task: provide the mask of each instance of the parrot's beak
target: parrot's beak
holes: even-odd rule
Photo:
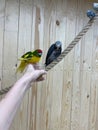
[[[59,47],[57,47],[57,50],[59,50]]]
[[[57,50],[61,49],[60,48],[60,46],[57,46]]]

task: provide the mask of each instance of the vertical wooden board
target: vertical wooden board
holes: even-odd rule
[[[97,74],[98,73],[98,29],[96,29],[98,27],[98,21],[95,22],[95,24],[94,24],[94,29],[93,30],[94,30],[94,35],[93,35],[93,59],[92,59],[92,68],[93,68],[93,72],[95,72]],[[90,113],[90,119],[89,119],[90,120],[90,123],[89,124],[90,124],[90,129],[92,129],[92,128],[96,130],[98,129],[98,112],[97,111],[98,110],[98,103],[97,103],[97,108],[95,107],[95,111],[93,110],[94,112],[93,113]],[[91,92],[92,92],[91,95],[92,96],[92,103],[95,103],[95,104],[93,104],[93,105],[91,104],[92,106],[91,106],[91,109],[90,109],[91,111],[90,112],[92,111],[92,109],[94,109],[93,107],[95,106],[93,106],[94,105],[96,104],[96,101],[98,101],[97,91],[98,91],[97,88],[98,88],[98,82],[97,82],[98,80],[96,80],[96,83],[94,78],[94,83],[95,83],[95,86],[93,86],[93,89],[91,89],[92,91]],[[97,76],[97,79],[98,79],[98,76]],[[95,93],[96,93],[96,96],[95,96]],[[97,96],[97,99],[96,99],[96,96]],[[94,93],[94,95],[92,95]],[[94,93],[94,92],[96,92]],[[96,114],[94,115],[94,114]],[[96,109],[97,109],[97,110]],[[90,124],[91,123],[91,124]]]
[[[73,0],[69,1],[66,1],[66,5],[65,12],[67,12],[66,17],[66,23],[65,38],[65,49],[67,47],[74,38],[76,34],[75,25],[76,27],[76,11],[77,5],[76,4],[76,0],[73,1]],[[73,64],[74,60],[73,59],[74,53],[74,49],[70,52],[71,53],[67,55],[65,61],[64,69],[68,69],[72,70],[73,68]]]
[[[80,117],[80,109],[79,108],[80,108],[80,103],[83,98],[83,96],[81,96],[81,89],[85,89],[85,88],[81,88],[86,87],[81,85],[81,78],[82,78],[82,76],[84,75],[83,73],[85,72],[82,71],[84,69],[86,72],[87,70],[91,72],[91,66],[92,66],[92,62],[91,62],[92,61],[92,42],[93,42],[93,39],[92,39],[93,37],[92,37],[92,30],[90,32],[88,32],[88,35],[86,34],[86,36],[87,38],[84,38],[87,39],[87,40],[85,40],[85,44],[84,44],[84,40],[82,40],[81,44],[83,44],[81,45],[81,50],[80,50],[81,53],[80,53],[81,55],[79,56],[80,57],[80,62],[79,59],[76,59],[77,60],[74,67],[76,67],[77,71],[74,71],[74,79],[77,79],[78,80],[78,86],[74,84],[77,83],[77,81],[75,81],[75,83],[72,84],[76,87],[73,88],[73,95],[74,95],[73,97],[73,102],[72,103],[73,103],[73,105],[72,108],[74,108],[72,109],[72,119],[73,119],[73,122],[72,122],[72,129],[75,129],[76,130],[76,129],[83,129],[81,128],[81,124],[80,122],[79,119],[82,118]],[[86,67],[83,65],[84,60],[83,59],[84,59],[84,57],[89,57],[88,53],[90,54],[90,58],[86,58],[88,60],[86,61],[87,63],[86,64],[88,64],[87,67]],[[89,111],[89,99],[88,102],[87,102],[88,106],[86,106],[86,109],[82,107],[85,107],[85,106],[81,106],[81,109],[85,109],[85,110]],[[88,122],[89,119],[89,114],[88,113],[86,113],[87,115],[86,115],[86,118],[85,117],[86,121]],[[90,81],[88,81],[89,86],[87,86],[88,87],[88,91],[90,91]],[[89,124],[87,124],[87,127],[85,123],[85,129],[88,129],[88,126]],[[76,93],[76,94],[79,94],[78,99],[76,99],[78,97],[75,95],[74,94]],[[87,4],[86,4],[85,8],[88,8]],[[86,21],[87,18],[84,17],[85,20],[84,21]],[[79,50],[75,53],[78,54]],[[78,114],[78,118],[77,118],[76,114]],[[83,16],[82,14],[80,15],[81,17]],[[89,49],[87,54],[87,49]],[[78,55],[75,56],[78,58]],[[75,73],[78,74],[78,75],[75,75]],[[90,36],[90,40],[88,40]],[[79,76],[79,72],[80,72],[80,76]],[[79,77],[80,77],[80,81],[79,81]],[[82,6],[82,9],[84,5]],[[84,52],[85,52],[85,55],[84,55]],[[79,71],[79,68],[81,71]],[[89,95],[88,95],[88,98],[89,98]],[[79,126],[79,123],[80,123],[80,126]],[[86,47],[83,46],[85,45]],[[84,9],[84,11],[86,10]],[[81,19],[80,17],[79,19]],[[88,48],[87,46],[89,46]],[[74,101],[76,101],[76,103]],[[75,108],[75,106],[77,107]],[[86,16],[86,15],[83,15]],[[80,14],[80,12],[79,13]],[[85,14],[85,12],[84,13]],[[85,22],[84,23],[85,24]],[[80,25],[80,23],[79,24]],[[88,44],[89,43],[89,45]],[[76,78],[76,77],[78,77]],[[74,82],[74,80],[73,81]],[[73,109],[75,109],[73,110]],[[84,114],[82,113],[82,114]],[[83,2],[83,1],[82,1]],[[89,20],[89,19],[88,19]],[[83,22],[83,21],[82,21]],[[81,27],[81,26],[80,26]],[[91,44],[91,45],[90,44]],[[84,68],[83,67],[84,67]],[[75,69],[75,68],[74,68]],[[86,82],[86,81],[85,81]],[[80,84],[79,84],[80,83]],[[80,86],[79,85],[80,85]],[[84,92],[85,92],[85,91]],[[75,96],[75,97],[74,97]],[[75,98],[76,97],[76,98]],[[80,97],[80,98],[79,98]],[[86,101],[86,100],[85,100]],[[79,107],[79,108],[78,108]],[[76,111],[77,111],[77,112]],[[75,112],[76,112],[76,113]]]
[[[18,17],[17,19],[18,7],[17,9],[18,5],[18,2],[14,1],[13,2],[11,1],[7,1],[6,3],[5,18],[5,31],[4,35],[5,33],[4,38],[4,54],[2,55],[4,55],[3,59],[4,57],[3,61],[4,65],[3,63],[3,70],[4,74],[3,75],[5,79],[4,84],[3,83],[4,87],[6,84],[8,85],[13,83],[13,82],[11,83],[12,80],[11,79],[14,74],[15,70],[14,72],[14,67],[16,60],[16,56],[17,52],[16,54],[17,50],[16,52],[17,48],[17,25],[18,21],[17,23],[18,19],[17,21]],[[10,78],[8,78],[8,74],[9,76],[12,72],[12,76],[11,74]],[[12,8],[12,4],[14,7],[14,5],[17,7],[13,8]],[[13,81],[15,81],[15,75],[13,78]],[[11,28],[11,22],[13,26]],[[13,9],[16,9],[14,12]],[[7,8],[10,7],[11,7],[11,8]],[[6,88],[7,87],[9,86],[6,86]],[[15,13],[15,17],[14,15]],[[15,22],[14,20],[15,18]],[[12,47],[12,51],[11,49]],[[11,69],[12,67],[12,71]],[[17,24],[14,24],[15,23]],[[9,80],[6,80],[7,79]]]
[[[51,96],[52,100],[51,105],[50,123],[51,125],[50,129],[56,130],[55,129],[59,130],[61,127],[61,116],[62,100],[61,102],[62,98],[62,94],[63,78],[63,63],[62,61],[57,65],[55,66],[52,73],[53,73],[53,85],[51,89]],[[56,7],[56,11],[55,26],[56,24],[55,29],[56,29],[55,32],[56,33],[55,37],[55,41],[57,41],[57,40],[62,42],[62,47],[64,50],[65,42],[65,34],[66,24],[65,26],[66,19],[66,15],[64,14],[65,10],[64,11],[65,7],[64,9],[65,4],[63,0],[62,2],[60,1],[56,1],[55,5]],[[62,11],[61,9],[62,6]]]
[[[63,82],[62,97],[62,103],[61,118],[61,129],[64,130],[69,130],[71,127],[71,102],[72,98],[71,100],[72,90],[72,74],[73,70],[72,72],[73,66],[73,59],[74,53],[73,55],[74,50],[72,50],[66,57],[64,60],[64,64],[63,71],[64,75],[63,80],[64,80]],[[76,8],[77,8],[76,4],[76,0],[72,1],[67,1],[65,2],[63,1],[66,7],[64,8],[63,6],[64,11],[63,14],[63,16],[65,11],[65,16],[66,20],[65,25],[66,23],[65,34],[65,43],[64,48],[66,48],[70,42],[74,39],[76,31],[75,32],[76,20]]]
[[[4,45],[3,60],[3,87],[9,87],[9,85],[11,85],[16,81],[15,70],[15,65],[17,61],[17,43],[18,27],[18,13],[19,5],[19,1],[15,1],[9,0],[7,2],[6,0],[5,16],[5,25],[4,32],[5,30],[4,35]]]
[[[40,8],[38,7],[36,7],[36,12],[35,25],[35,41],[34,42],[36,50],[38,47],[39,49],[39,28],[40,18],[41,20],[40,15]]]
[[[36,19],[35,21],[36,17],[36,7],[34,5],[34,1],[32,0],[32,19],[31,32],[31,49],[34,50],[34,47],[35,43],[34,45],[35,37],[35,23]]]
[[[97,89],[98,85],[96,84],[98,79],[98,75],[94,72],[92,72],[91,85],[90,101],[90,105],[89,116],[89,123],[88,130],[96,130],[94,129],[98,130],[96,129],[96,125],[97,113],[98,105],[97,107],[98,102],[97,104],[98,96],[98,87]]]
[[[92,50],[93,46],[93,25],[92,27],[87,33],[85,36],[85,46],[84,51],[83,62],[82,60],[83,64],[83,69],[86,70],[91,71],[92,69],[92,60],[93,48]],[[82,68],[81,67],[81,69],[82,69]]]
[[[75,46],[74,58],[73,73],[73,82],[72,97],[72,101],[71,116],[71,130],[79,130],[80,128],[80,111],[81,105],[80,107],[81,101],[81,87],[82,87],[80,83],[81,82],[81,78],[80,75],[83,64],[82,61],[83,51],[84,53],[83,49],[84,49],[83,45],[84,47],[84,42],[83,37],[80,42]],[[85,2],[81,1],[78,0],[77,2],[77,6],[76,21],[76,34],[78,34],[82,29],[84,25],[83,22],[84,24],[84,17],[85,13],[83,12],[84,8],[84,3]]]
[[[10,85],[14,84],[14,83],[16,80],[15,69],[15,65],[17,61],[17,32],[5,32],[4,39],[4,52],[3,57],[4,55],[3,60],[3,78],[2,82],[3,88],[9,87]],[[14,49],[11,49],[12,48]]]
[[[49,36],[50,40],[50,45],[54,43],[55,41],[56,30],[55,29],[56,26],[55,22],[56,18],[56,10],[53,10],[51,13],[51,15],[50,28]],[[54,7],[53,6],[53,8],[54,8]]]
[[[43,37],[42,30],[44,30],[43,27],[44,23],[43,10],[42,8],[37,6],[36,3],[36,1],[34,1],[33,11],[32,15],[33,13],[32,33],[32,48],[36,48],[34,49],[41,48],[43,51]],[[42,109],[40,111],[40,100],[41,102],[40,98],[41,98],[40,96],[41,92],[40,90],[42,89],[41,85],[42,87],[41,83],[40,85],[35,84],[32,89],[32,91],[34,91],[31,95],[32,99],[29,98],[30,112],[32,112],[28,114],[32,114],[29,117],[29,122],[30,120],[29,126],[30,124],[29,128],[32,129],[37,129],[41,127],[39,126],[41,121],[39,117],[39,113],[40,113]],[[30,106],[30,102],[32,103]],[[34,103],[32,102],[33,100],[34,102]],[[41,88],[36,88],[39,87]]]
[[[43,104],[44,102],[45,104],[45,98],[44,98],[40,95],[44,95],[44,92],[41,91],[44,90],[42,87],[44,85],[40,84],[35,84],[32,89],[31,98],[29,97],[30,112],[29,115],[30,113],[29,119],[30,123],[28,124],[30,125],[29,128],[30,129],[42,129],[44,128],[44,124],[42,118],[43,120],[43,114],[41,117],[42,112],[44,108],[41,107],[40,104],[44,107]],[[42,33],[44,29],[44,12],[43,8],[39,7],[36,2],[37,1],[32,1],[34,2],[33,5],[33,10],[32,14],[33,18],[32,21],[33,19],[32,24],[32,46],[30,47],[37,49],[37,48],[41,48],[43,51],[43,33]],[[43,101],[42,105],[41,102],[41,101]]]
[[[92,30],[93,32],[92,27],[87,33],[85,36],[84,52],[85,53],[81,56],[83,57],[82,59],[83,65],[81,67],[81,79],[83,75],[84,83],[83,85],[82,83],[81,90],[81,110],[80,119],[81,117],[80,126],[81,130],[83,129],[84,130],[88,130],[89,128],[89,114],[90,104],[90,100],[89,96],[90,98],[91,84],[91,80],[92,64],[92,55],[93,51],[92,53],[93,48],[92,50],[93,44],[93,34]],[[86,13],[85,9],[86,11],[88,7],[89,8],[90,5],[87,2],[85,4],[85,8],[84,10]],[[87,79],[86,79],[85,75],[87,72]],[[85,20],[88,18],[84,18]],[[82,116],[86,115],[85,116],[85,117]],[[83,82],[82,79],[81,81]],[[85,80],[84,78],[85,76]]]
[[[67,1],[66,3],[64,0],[62,2],[58,0],[56,4],[56,22],[55,20],[56,28],[56,41],[61,41],[62,43],[62,52],[65,48],[66,44],[65,40],[66,42],[66,35],[65,37],[66,33],[66,27],[67,29],[66,24],[66,19],[67,15],[66,17],[67,14],[65,9],[66,5]],[[61,9],[62,7],[62,11]]]
[[[47,116],[46,118],[46,112],[47,110],[46,109],[47,95],[46,96],[47,90],[46,85],[43,83],[42,83],[38,84],[37,88],[38,86],[37,93],[37,111],[36,116],[37,114],[36,119],[37,119],[36,122],[36,130],[43,129],[41,130],[46,130],[46,120]]]
[[[49,1],[44,1],[45,5],[44,3],[44,18],[45,16],[44,21],[44,47],[43,45],[44,49],[43,47],[44,51],[44,59],[45,59],[48,49],[49,48],[51,44],[55,42],[55,31],[54,29],[56,25],[55,22],[55,14],[56,16],[55,12],[56,14],[55,10],[56,6],[55,8],[55,1],[51,1],[47,0]],[[54,36],[54,37],[52,36],[53,34]]]
[[[44,17],[44,12],[45,14],[44,8],[40,7],[40,12],[39,25],[39,49],[40,47],[43,51],[43,53],[44,55],[44,50],[43,50],[44,46],[44,22],[45,18]],[[42,62],[43,63],[44,63],[43,56],[41,60]]]
[[[31,27],[32,23],[32,0],[20,0],[19,19],[19,24],[18,28],[19,26],[18,30],[19,28],[18,33],[19,33],[18,36],[18,58],[26,52],[31,50],[31,39],[32,27],[31,29],[32,25]],[[30,100],[29,97],[29,93],[27,93],[24,98],[21,106],[18,112],[16,119],[16,124],[19,124],[16,129],[20,130],[25,129],[23,130],[28,130],[29,128],[28,124],[29,126],[29,124],[28,120],[30,115],[28,113],[30,108],[30,104],[27,102]],[[20,74],[16,76],[18,76],[17,78],[21,77],[20,76],[20,75]]]
[[[98,129],[98,95],[97,97],[97,106],[96,113],[95,117],[96,115],[95,126],[94,125],[95,129],[96,130]],[[96,87],[97,90],[96,90],[98,93],[98,72],[97,74],[95,83]]]
[[[43,49],[43,39],[44,35],[43,37],[44,31],[43,33],[44,29],[44,8],[41,8],[44,6],[44,2],[43,1],[45,0],[41,1],[43,0],[40,1],[36,0],[32,0],[32,28],[31,26],[32,30],[32,36],[31,40],[32,40],[31,44],[31,48],[34,49],[35,48],[36,49],[41,48],[39,49]],[[39,46],[40,45],[42,46]]]
[[[11,3],[11,1],[7,1],[6,3],[5,14],[5,26],[4,31],[5,29],[4,36],[4,40],[3,55],[3,75],[2,84],[3,88],[8,87],[14,83],[16,79],[15,74],[15,68],[16,56],[17,52],[16,54],[17,50],[16,52],[17,48],[17,26],[13,27],[13,29],[9,29],[11,28],[8,29],[8,24],[10,26],[11,21],[13,24],[14,20],[12,19],[16,18],[16,14],[14,18],[13,13],[12,15],[11,10],[12,8],[12,12],[14,12],[12,7],[11,9],[10,7],[8,10],[9,3]],[[17,9],[18,4],[18,2],[13,1],[13,7],[14,5],[17,7],[13,8],[16,9],[15,12],[15,14],[18,13],[18,7]],[[17,20],[16,23],[17,25]],[[12,50],[10,49],[13,48]],[[7,27],[6,25],[7,23]]]
[[[84,54],[82,55],[83,59],[82,63],[83,61],[83,68],[80,68],[84,70],[89,70],[89,72],[92,68],[92,55],[93,41],[93,25],[90,30],[89,28],[89,30],[84,37],[85,38],[84,45]],[[86,11],[89,10],[87,9],[91,7],[89,6],[93,4],[94,3],[90,4],[88,3],[90,2],[85,2],[84,11],[84,15],[85,13],[84,18],[84,24],[86,24],[89,19],[86,15]]]
[[[38,49],[39,48],[43,50],[43,46],[44,32],[44,9],[40,7],[35,6],[37,7],[35,7],[34,5],[33,12],[34,12],[33,15],[34,19],[33,17],[32,31],[32,37],[33,35],[32,40],[32,44],[34,44],[35,49]]]
[[[29,95],[28,106],[29,104],[28,115],[29,115],[28,118],[28,129],[34,129],[36,130],[36,120],[37,106],[37,84],[34,84],[31,89]],[[35,2],[33,0],[32,9],[32,21],[31,30],[32,28],[31,32],[32,30],[31,39],[31,46],[32,50],[39,48],[39,32],[38,28],[40,15],[40,9],[35,6]],[[36,39],[35,36],[35,35],[36,35]],[[36,34],[34,33],[37,33],[37,34]],[[38,34],[38,38],[37,35]]]
[[[61,117],[61,113],[62,101],[61,103],[62,96],[62,92],[63,78],[63,71],[59,68],[63,66],[58,65],[54,68],[53,73],[53,84],[51,90],[51,96],[52,100],[51,105],[51,113],[50,118],[51,116],[50,120],[51,130],[59,130],[60,129]]]
[[[44,32],[43,34],[44,28],[44,8],[42,8],[38,6],[34,3],[37,3],[33,1],[32,14],[32,43],[31,48],[33,48],[33,50],[35,46],[35,49],[41,48],[43,49],[43,36]],[[39,48],[38,44],[39,45],[39,41],[41,45]]]
[[[5,18],[5,31],[9,31],[8,32],[10,31],[13,32],[17,32],[18,30],[18,12],[19,0],[15,1],[17,0],[8,0],[6,1],[6,5]]]
[[[5,26],[4,41],[4,45],[3,60],[3,87],[7,87],[15,82],[16,79],[15,74],[15,65],[17,58],[17,31],[18,25],[17,27],[18,23],[18,1],[15,1],[10,0],[6,1],[5,17]],[[11,28],[11,22],[13,26]],[[15,6],[15,8],[12,7]],[[14,20],[15,18],[15,22]],[[17,24],[14,24],[15,23]]]
[[[20,0],[20,7],[19,22],[19,30],[18,45],[18,58],[25,53],[25,52],[30,51],[31,47],[30,49],[31,45],[31,31],[32,27],[31,29],[32,21],[32,0]]]
[[[36,129],[37,115],[36,117],[37,113],[37,84],[35,83],[32,87],[29,93],[28,107],[29,106],[28,113],[29,117],[28,115],[28,130],[36,130]],[[39,115],[40,117],[40,112]],[[38,105],[38,107],[39,107],[39,106]]]
[[[98,72],[98,30],[96,29],[98,26],[98,21],[96,21],[93,27],[93,51],[92,58],[93,56],[92,63],[92,69],[96,72]]]
[[[52,129],[51,117],[52,117],[51,113],[52,105],[52,101],[53,99],[52,94],[53,78],[53,68],[48,74],[46,78],[47,78],[44,84],[43,85],[41,97],[41,101],[40,108],[39,108],[42,115],[41,115],[40,119],[39,123],[40,122],[39,126],[37,126],[37,130],[41,129],[40,128],[44,130],[48,130]],[[44,55],[43,54],[44,58],[43,64],[45,61],[45,59],[47,51],[51,44],[55,42],[55,24],[56,26],[55,21],[56,16],[55,7],[55,1],[44,1],[44,37],[43,41],[44,41],[43,45]]]
[[[47,130],[51,129],[52,130],[58,129],[57,126],[58,128],[57,120],[58,116],[57,114],[56,116],[54,111],[56,111],[55,105],[54,104],[56,97],[54,94],[54,90],[56,86],[55,87],[54,81],[55,83],[54,75],[53,73],[55,72],[55,68],[53,68],[50,72],[50,74],[49,72],[50,79],[48,79],[49,77],[47,77],[47,80],[50,80],[48,81],[49,83],[47,90],[48,90],[47,93],[48,94],[49,92],[49,97],[47,97],[47,101],[46,112],[46,126]],[[49,11],[47,11],[47,16],[46,18],[49,16],[48,20],[49,26],[48,25],[49,29],[49,35],[48,33],[49,37],[49,40],[47,46],[48,44],[48,49],[56,40],[56,2],[54,1],[49,1],[49,5],[48,3],[47,6],[48,8],[48,4],[49,6],[50,4],[49,9],[52,9]],[[45,30],[46,32],[47,34],[47,29]],[[49,91],[50,89],[50,93]]]
[[[2,69],[3,65],[2,67],[3,61],[3,49],[4,35],[4,25],[5,15],[4,17],[5,13],[5,0],[1,0],[0,3],[0,90],[2,87]]]
[[[43,129],[44,130],[45,128],[45,108],[44,110],[45,104],[45,88],[43,88],[43,83],[37,83],[39,84],[35,84],[34,88],[32,90],[36,89],[36,93],[34,94],[35,96],[35,102],[34,106],[35,104],[34,108],[35,110],[34,112],[32,108],[32,115],[34,115],[34,118],[32,118],[34,123],[31,122],[32,126],[31,124],[32,127],[30,128],[33,128],[37,130],[39,129]],[[35,26],[34,29],[36,30],[33,30],[34,35],[32,36],[35,36],[33,42],[34,40],[34,47],[35,49],[39,48],[43,50],[43,33],[41,32],[44,32],[44,11],[41,5],[40,7],[36,2],[38,1],[34,1],[34,12],[36,13],[33,13],[34,17],[33,22]],[[42,58],[40,62],[42,62],[43,56],[42,57]],[[33,113],[36,112],[35,114]],[[44,51],[43,52],[44,54]]]
[[[98,22],[97,20],[94,24],[93,29],[93,46],[92,51],[93,49],[92,58],[92,73],[91,88],[91,95],[90,104],[89,119],[89,129],[92,130],[96,130],[98,129],[96,121],[97,122],[98,120],[98,116],[96,115],[98,115],[97,111],[98,107],[98,102],[97,104],[98,98],[98,88],[97,90],[98,86],[97,82],[98,76],[98,66],[97,62],[98,58],[98,29],[95,28],[98,28]]]
[[[44,85],[45,87],[46,85],[46,109],[45,107],[46,111],[46,114],[45,112],[46,116],[46,124],[45,122],[46,130],[54,129],[52,127],[52,120],[51,122],[52,114],[51,115],[52,107],[52,100],[53,102],[52,91],[53,81],[53,77],[52,73],[53,75],[53,70],[49,71],[51,72],[48,72],[46,79],[46,81]]]
[[[80,72],[79,70],[74,70],[73,73],[73,86],[72,97],[72,101],[71,116],[71,130],[79,130],[80,129],[79,125],[80,121],[80,109],[81,95],[81,87],[80,89],[81,85],[79,84],[80,82],[80,78],[79,73],[80,75],[79,71]]]
[[[34,2],[34,6],[40,7],[44,8],[45,4],[45,0],[33,0]]]
[[[64,74],[63,81],[64,82],[63,85],[62,94],[62,98],[61,103],[62,101],[61,115],[61,130],[66,130],[64,129],[69,130],[70,130],[70,129],[71,125],[70,127],[71,121],[70,123],[71,119],[70,118],[71,114],[70,116],[71,108],[71,96],[72,82],[72,71],[68,70],[66,70],[68,71],[64,70]]]
[[[18,13],[19,5],[19,1],[13,0],[14,1],[10,0],[6,0],[8,1],[5,1],[5,17],[4,15],[5,20],[3,24],[4,24],[4,30],[3,28],[4,34],[4,38],[3,53],[3,60],[2,58],[3,66],[3,75],[2,84],[3,88],[8,87],[13,84],[16,80],[15,71],[15,65],[17,61],[17,43],[18,27]]]
[[[80,77],[81,91],[81,101],[80,116],[80,129],[83,130],[88,130],[89,120],[89,110],[90,96],[90,92],[91,78],[91,73],[92,75],[91,71],[85,71],[87,70],[83,71],[82,72]]]
[[[76,70],[74,71],[78,70],[78,71],[83,69],[82,65],[83,67],[83,61],[84,47],[85,43],[84,38],[83,36],[82,38],[79,42],[75,47],[74,57],[74,61],[73,70]],[[85,26],[84,21],[85,12],[83,12],[84,8],[84,2],[86,1],[82,1],[78,0],[77,2],[77,6],[76,21],[76,29],[75,27],[77,36],[78,34],[83,28]]]

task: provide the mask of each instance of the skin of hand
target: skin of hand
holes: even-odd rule
[[[27,83],[29,84],[33,82],[42,81],[45,79],[43,76],[44,75],[47,73],[45,70],[37,69],[39,68],[35,66],[37,66],[37,64],[32,65],[31,63],[29,66],[28,64],[28,67],[25,73],[21,79],[22,80]],[[30,86],[29,85],[29,87],[30,87]]]
[[[46,73],[46,72],[47,71],[43,70],[36,69],[36,65],[30,65],[32,64],[28,65],[27,71],[24,74],[13,86],[5,96],[0,102],[0,116],[1,114],[0,119],[0,130],[9,130],[9,129],[17,111],[17,110],[21,104],[23,98],[27,90],[30,88],[31,84],[32,83],[38,81],[43,81],[44,79],[43,75],[47,74]]]

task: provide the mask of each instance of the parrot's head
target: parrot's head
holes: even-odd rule
[[[37,51],[36,49],[34,53],[36,54],[36,56],[41,57],[42,55],[42,50],[41,49],[37,49]]]
[[[95,16],[95,15],[94,11],[90,10],[87,11],[87,15],[89,18],[90,15]]]
[[[87,16],[90,16],[92,11],[91,10],[87,10]]]
[[[62,47],[62,43],[60,41],[56,41],[55,44],[55,46],[57,50],[61,48]]]

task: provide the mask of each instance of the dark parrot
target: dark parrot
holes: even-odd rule
[[[95,12],[91,10],[88,10],[87,12],[87,16],[91,19],[93,19],[95,16]]]
[[[46,67],[48,65],[53,61],[61,54],[62,48],[62,43],[59,41],[57,41],[53,44],[52,44],[48,50],[45,63]]]

